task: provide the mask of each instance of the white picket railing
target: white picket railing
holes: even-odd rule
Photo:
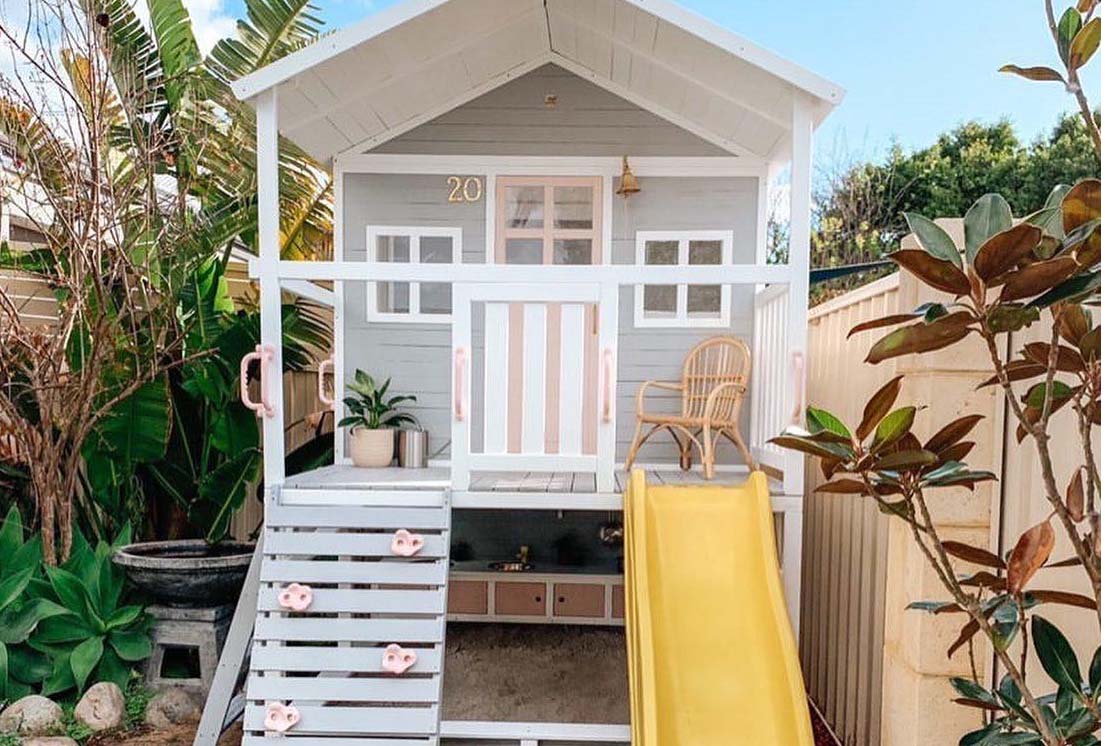
[[[754,301],[753,368],[750,386],[751,398],[751,447],[755,457],[761,464],[782,472],[786,466],[786,452],[767,441],[780,433],[790,421],[792,413],[787,410],[787,394],[788,366],[795,363],[788,359],[787,350],[791,348],[787,338],[788,322],[788,285],[776,284],[757,290]]]
[[[538,471],[595,473],[597,492],[613,492],[616,419],[615,394],[617,363],[617,286],[613,284],[528,284],[456,283],[453,290],[453,369],[452,482],[456,490],[468,490],[473,471],[516,472]],[[477,369],[483,369],[483,412],[472,412],[473,371]],[[473,348],[473,319],[482,311],[484,342],[481,351]],[[479,417],[483,423],[483,447],[477,451],[472,435],[472,423]],[[591,330],[597,308],[597,342]],[[483,355],[478,366],[475,355]]]

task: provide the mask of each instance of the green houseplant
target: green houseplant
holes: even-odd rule
[[[378,386],[373,378],[362,370],[358,369],[353,382],[348,387],[355,395],[344,398],[344,402],[350,413],[339,421],[339,427],[350,427],[350,455],[354,465],[361,467],[384,467],[389,465],[394,457],[395,427],[404,423],[417,423],[413,415],[398,410],[397,406],[404,402],[415,402],[417,397],[410,395],[388,396],[391,379],[386,380]]]

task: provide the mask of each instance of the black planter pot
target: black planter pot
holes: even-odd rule
[[[124,546],[115,552],[112,562],[123,568],[129,580],[158,603],[176,606],[206,607],[235,602],[240,593],[254,552],[254,544],[239,542],[222,542],[212,546],[201,540],[178,540],[174,541],[144,542]]]

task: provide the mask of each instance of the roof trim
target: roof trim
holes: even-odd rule
[[[241,100],[249,99],[288,80],[312,67],[352,49],[369,40],[453,0],[406,0],[357,23],[321,37],[318,41],[270,64],[234,82],[231,87],[236,96]],[[711,21],[668,0],[622,0],[643,11],[674,25],[738,58],[763,70],[831,105],[839,104],[844,96],[843,88],[803,67],[784,58]],[[532,0],[536,5],[544,10],[545,0]]]

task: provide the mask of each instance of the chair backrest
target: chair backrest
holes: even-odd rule
[[[719,420],[726,420],[734,418],[747,385],[751,364],[751,355],[745,342],[734,337],[716,336],[703,341],[690,350],[684,362],[682,375],[683,393],[682,413],[684,417],[700,417],[704,415],[707,399],[717,386],[724,384],[738,384],[735,386],[727,386],[715,399],[713,417]]]

